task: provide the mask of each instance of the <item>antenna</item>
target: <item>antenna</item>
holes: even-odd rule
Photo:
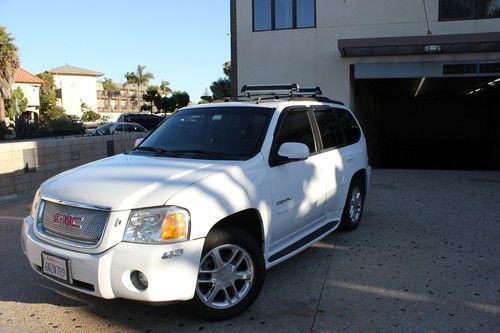
[[[426,22],[428,31],[427,30],[427,35],[430,36],[432,35],[432,33],[430,29],[428,17],[428,14],[427,13],[425,0],[422,0],[423,2],[424,11],[425,15]]]

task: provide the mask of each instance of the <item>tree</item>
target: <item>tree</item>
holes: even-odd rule
[[[118,85],[111,80],[113,79],[107,78],[105,77],[102,83],[103,89],[106,93],[108,97],[111,97],[120,90]]]
[[[7,31],[5,27],[0,26],[0,120],[5,118],[5,101],[10,98],[12,85],[15,72],[19,65],[18,50],[14,43],[14,39]]]
[[[45,120],[49,120],[61,113],[60,110],[56,110],[56,112],[53,112],[56,107],[57,97],[56,93],[56,89],[52,73],[44,72],[36,75],[44,81],[40,88],[40,116]]]
[[[140,112],[142,94],[141,93],[141,89],[148,84],[150,80],[154,79],[154,75],[153,74],[148,72],[144,72],[146,66],[144,66],[138,65],[137,68],[136,72],[128,72],[125,74],[126,82],[127,84],[131,84],[136,86],[137,87],[137,91],[139,110]]]
[[[220,78],[216,81],[214,81],[210,87],[210,89],[212,93],[215,100],[227,98],[225,97],[231,97],[231,83],[229,79],[230,78]]]
[[[96,112],[89,106],[85,103],[83,101],[81,105],[82,117],[81,115],[81,120],[85,122],[93,122],[97,121],[101,118],[100,114]]]
[[[147,110],[151,111],[151,115],[153,112],[153,105],[156,105],[156,101],[161,97],[159,94],[159,87],[157,86],[151,85],[153,86],[148,86],[148,87],[145,94],[143,94],[143,98],[146,102],[150,103],[150,106],[145,107],[144,105],[142,108],[143,110]]]
[[[166,81],[162,80],[160,85],[158,88],[158,92],[161,96],[162,97],[166,96],[171,93],[172,93],[172,88],[171,90],[169,81]]]
[[[47,72],[43,72],[36,75],[44,81],[40,88],[40,117],[42,121],[46,123],[59,118],[65,117],[65,110],[61,107],[57,105],[57,100],[56,87],[54,81],[53,74]]]
[[[223,71],[226,76],[230,79],[231,79],[231,63],[232,62],[228,61],[223,64]]]
[[[178,109],[188,105],[190,101],[190,98],[187,92],[183,91],[174,91],[171,97],[162,97],[158,104],[160,110],[166,113],[169,112],[174,112]]]
[[[5,101],[6,112],[6,116],[14,120],[16,116],[25,112],[28,105],[28,101],[20,87],[18,87],[14,90],[13,90],[9,99]],[[16,99],[17,101],[17,110],[16,107]]]

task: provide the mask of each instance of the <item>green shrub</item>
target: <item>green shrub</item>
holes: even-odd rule
[[[18,117],[15,121],[15,130],[16,138],[22,138],[20,139],[38,137],[39,126],[35,123],[33,123],[29,120],[23,117]]]
[[[70,118],[66,117],[60,117],[62,118],[55,119],[47,122],[44,126],[40,128],[39,132],[40,136],[54,136],[75,135],[79,135],[84,134],[85,130],[84,126],[71,120]]]
[[[91,110],[88,110],[84,111],[81,117],[81,120],[85,122],[92,122],[97,121],[102,117],[98,113],[90,109]]]
[[[63,117],[47,121],[40,125],[36,123],[31,122],[25,118],[21,117],[15,121],[15,126],[16,138],[25,138],[48,137],[54,136],[77,135],[82,135],[86,131],[83,125],[76,122],[65,116]]]

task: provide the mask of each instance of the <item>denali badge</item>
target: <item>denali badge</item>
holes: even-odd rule
[[[68,227],[81,229],[82,227],[80,223],[83,222],[83,219],[79,217],[70,215],[66,215],[61,213],[56,213],[54,216],[53,221],[54,223],[62,225]]]

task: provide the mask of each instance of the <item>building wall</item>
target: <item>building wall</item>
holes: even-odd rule
[[[245,84],[274,83],[285,83],[296,82],[303,86],[320,86],[323,90],[324,95],[343,101],[349,105],[353,104],[350,89],[350,65],[358,63],[422,61],[452,61],[484,59],[500,59],[500,53],[454,54],[406,56],[342,58],[337,47],[337,39],[426,35],[427,31],[423,2],[414,0],[351,0],[347,1],[317,0],[317,17],[316,28],[288,30],[252,32],[252,0],[237,1],[237,30],[238,90]],[[433,35],[467,33],[491,32],[500,31],[500,18],[477,20],[439,22],[438,17],[438,0],[426,0],[430,29]]]
[[[38,112],[40,105],[40,84],[20,83],[14,83],[12,87],[14,89],[13,90],[18,88],[19,86],[22,90],[24,95],[27,99],[28,103],[28,107],[27,110],[30,111]]]
[[[61,94],[62,98],[58,100],[58,105],[64,108],[67,114],[81,116],[81,105],[83,101],[95,111],[97,111],[96,77],[92,76],[68,75],[54,74],[54,81],[57,89],[61,89]]]
[[[105,115],[113,119],[117,118],[122,113],[139,112],[137,95],[138,96],[137,88],[131,85],[122,86],[120,90],[110,95],[103,89],[102,82],[97,82],[97,110],[101,115]]]

